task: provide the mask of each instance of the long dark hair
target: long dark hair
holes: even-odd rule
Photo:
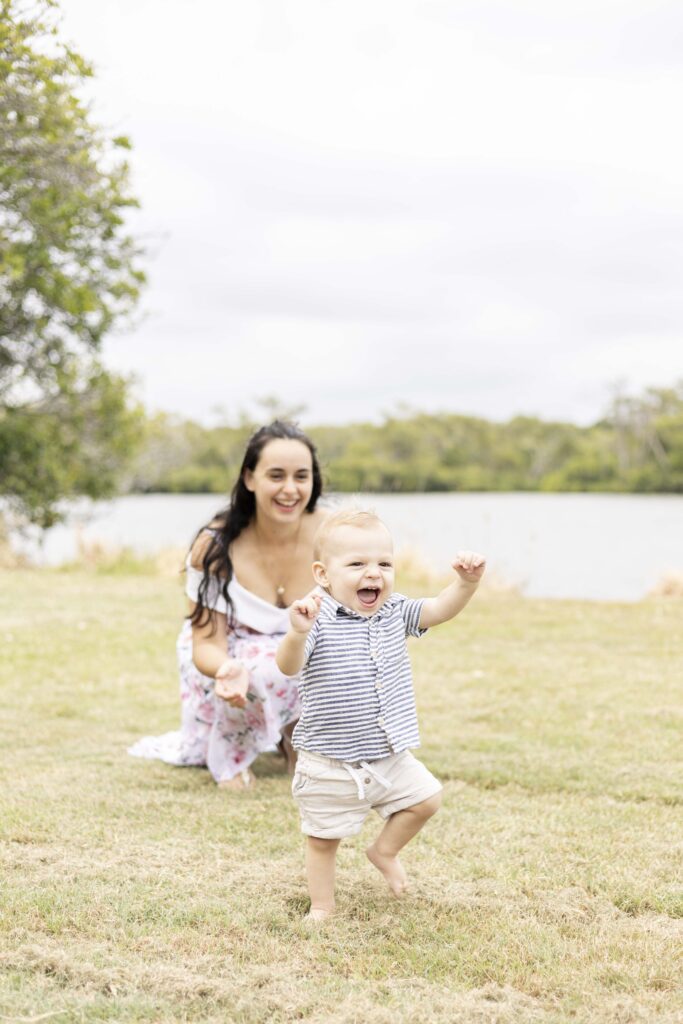
[[[217,513],[210,522],[199,530],[192,543],[192,548],[199,536],[205,532],[208,538],[202,559],[203,576],[199,588],[196,606],[190,618],[192,625],[203,626],[216,617],[207,604],[207,595],[214,592],[217,579],[220,592],[226,601],[229,625],[233,624],[233,606],[227,589],[234,573],[229,549],[232,543],[254,518],[256,510],[255,495],[245,486],[244,477],[246,472],[254,470],[267,443],[276,439],[296,440],[305,444],[311,453],[312,463],[312,492],[305,511],[309,513],[313,511],[322,491],[322,477],[316,448],[310,438],[294,423],[275,419],[271,424],[257,429],[248,441],[239,474],[231,493],[229,505]]]

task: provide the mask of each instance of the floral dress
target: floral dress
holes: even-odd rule
[[[135,756],[158,759],[178,766],[207,766],[217,782],[229,780],[246,770],[261,752],[274,749],[281,738],[283,728],[299,718],[301,707],[296,677],[283,676],[275,662],[275,651],[288,626],[288,611],[274,606],[248,591],[233,577],[229,585],[235,623],[226,638],[226,656],[234,657],[246,666],[249,676],[246,708],[236,708],[215,695],[215,680],[200,673],[192,661],[192,629],[187,618],[176,641],[180,676],[181,726],[179,730],[156,737],[145,737],[128,749]],[[196,602],[201,573],[188,565],[186,593]],[[209,603],[218,612],[226,613],[227,607],[217,585],[210,589]]]

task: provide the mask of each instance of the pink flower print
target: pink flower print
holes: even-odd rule
[[[282,636],[262,634],[237,622],[226,638],[227,653],[242,663],[249,673],[249,706],[243,710],[232,708],[215,695],[215,681],[201,674],[193,663],[191,630],[186,620],[178,644],[182,707],[181,731],[177,740],[181,749],[173,763],[184,764],[207,764],[215,780],[231,777],[248,765],[263,751],[271,750],[280,737],[282,726],[297,719],[300,712],[300,702],[295,678],[290,679],[282,676],[275,664],[276,651]]]

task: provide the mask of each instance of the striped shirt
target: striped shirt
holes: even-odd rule
[[[305,645],[305,659],[299,682],[302,705],[301,716],[293,734],[293,747],[349,762],[377,759],[420,745],[410,664],[406,646],[406,636],[421,636],[427,631],[418,627],[423,600],[411,600],[399,594],[392,594],[379,611],[370,616],[363,616],[348,609],[326,594]]]

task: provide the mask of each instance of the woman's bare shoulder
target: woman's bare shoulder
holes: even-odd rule
[[[310,518],[316,529],[323,522],[332,514],[333,509],[328,506],[317,505],[313,512],[310,514]]]
[[[330,514],[330,510],[328,508],[317,506],[312,512],[304,514],[304,535],[311,541],[320,526]]]

